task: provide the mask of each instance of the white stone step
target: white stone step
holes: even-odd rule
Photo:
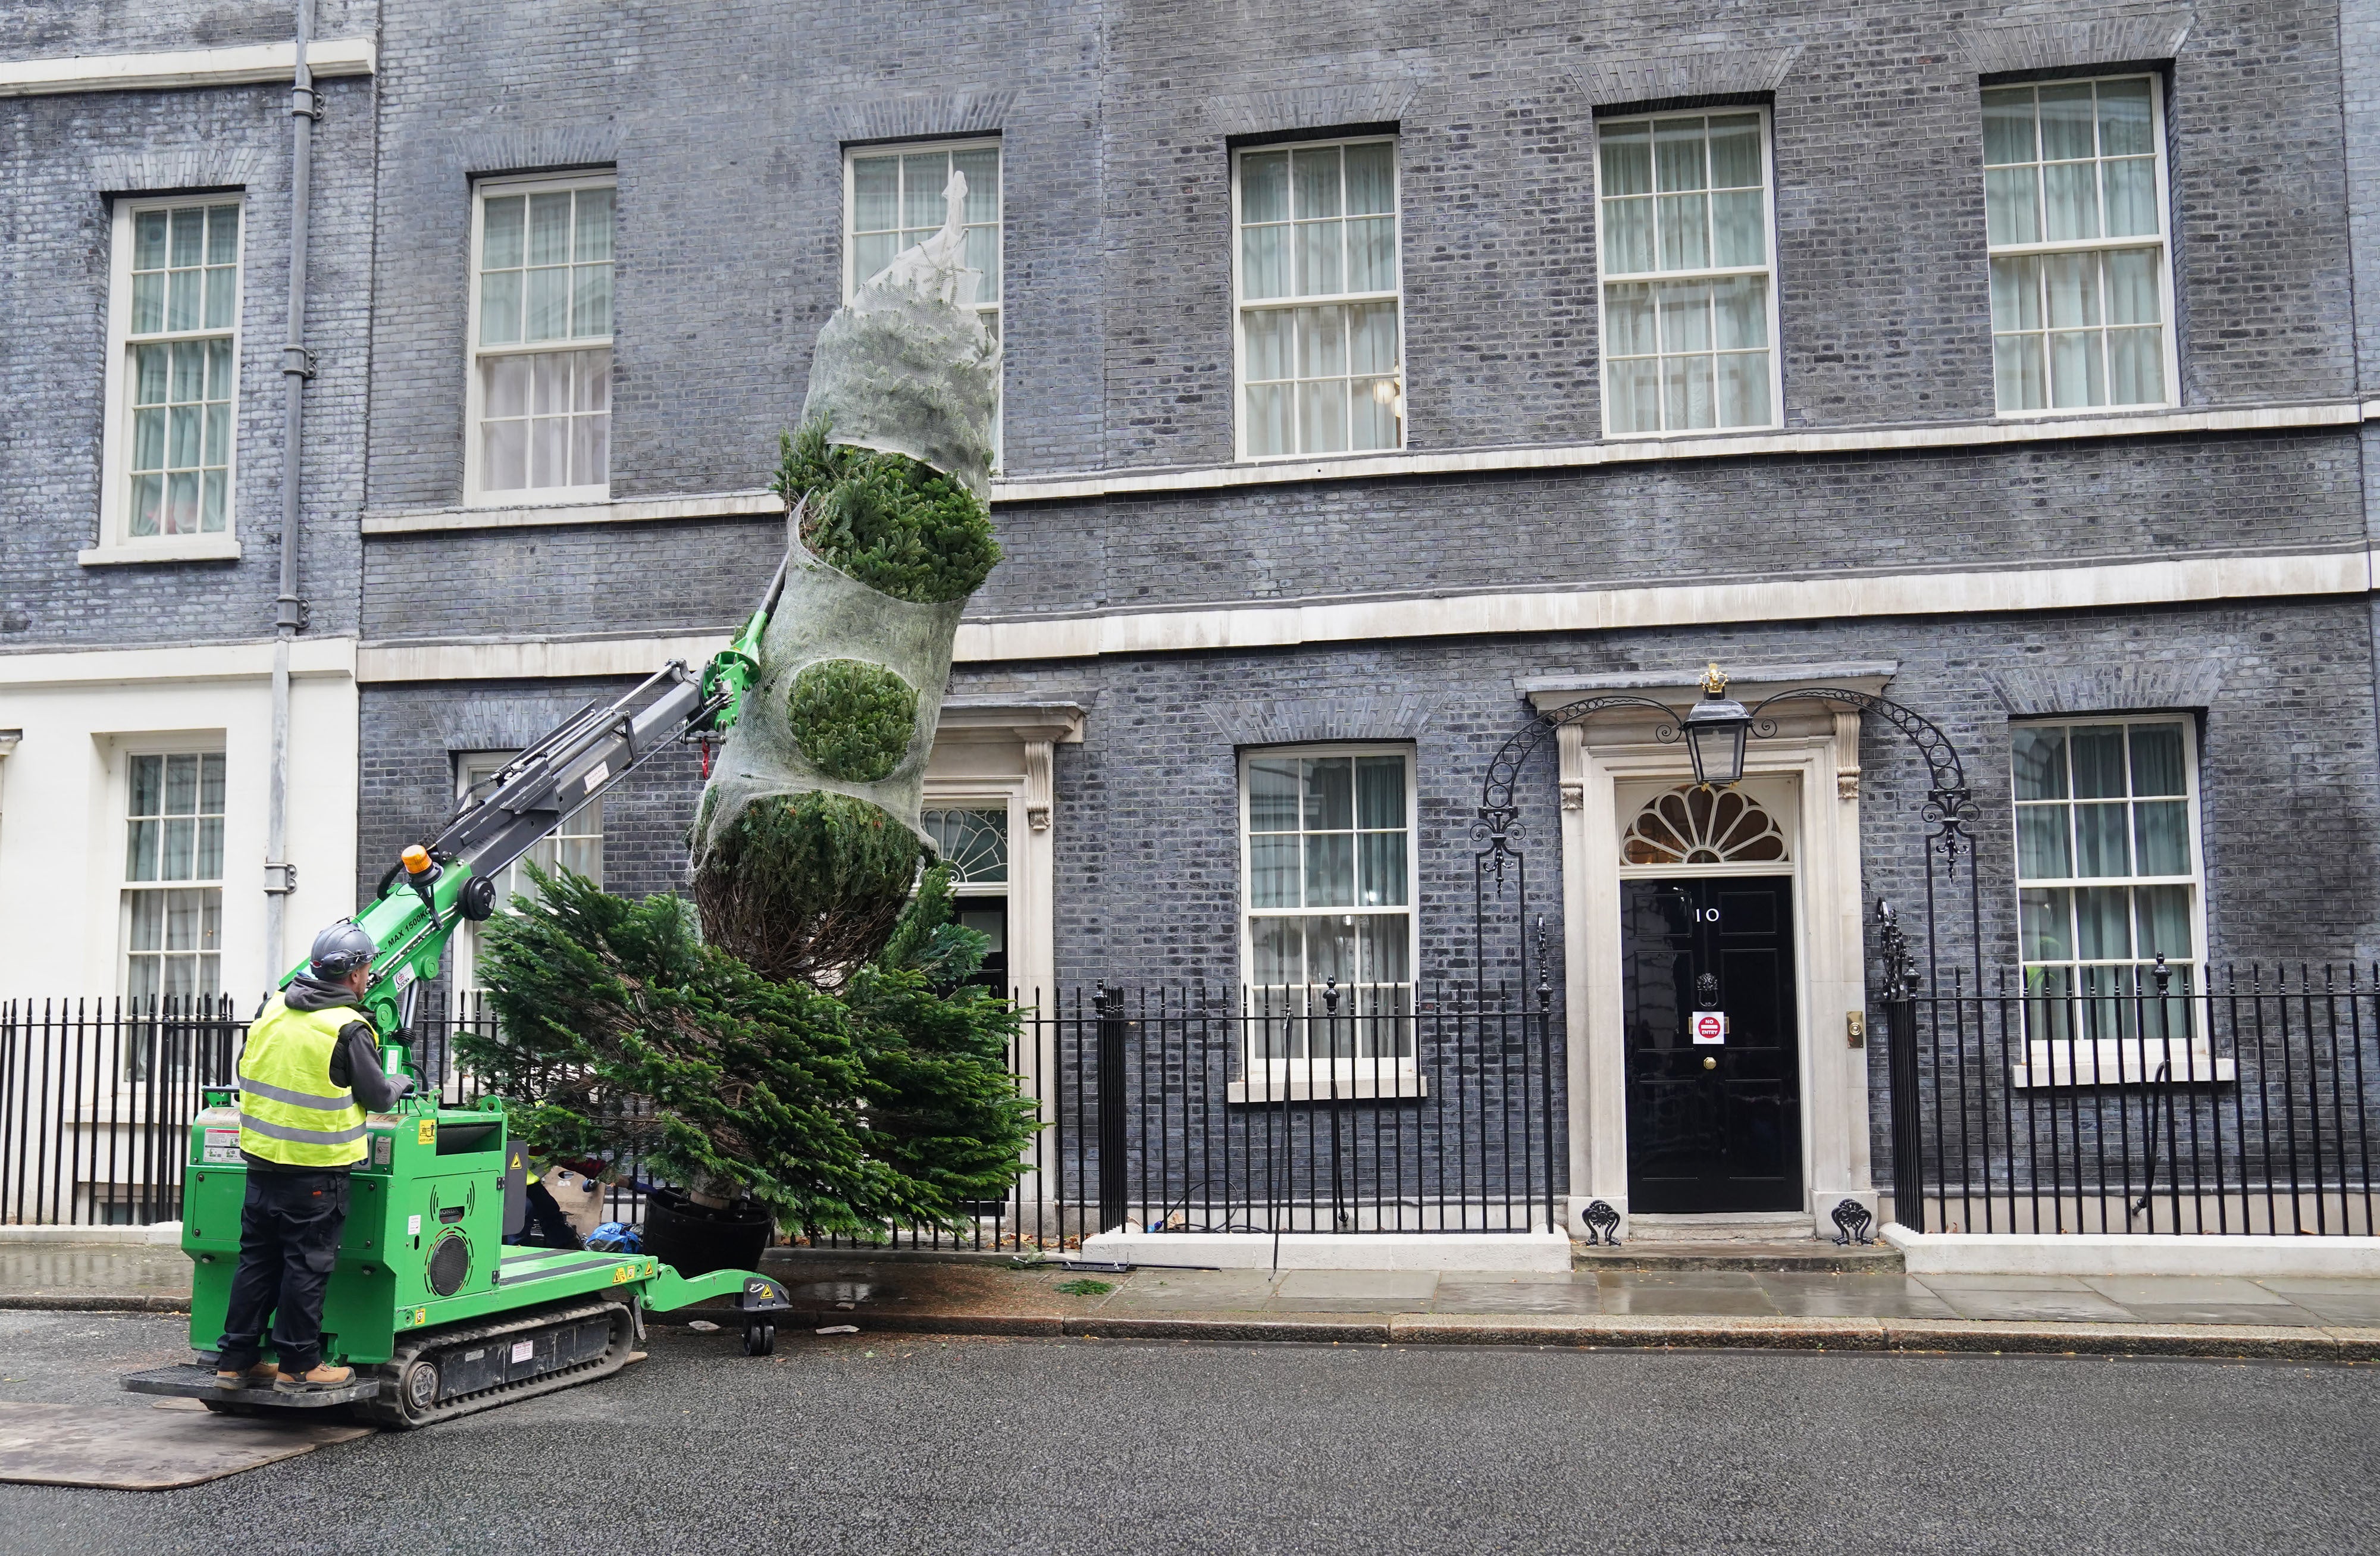
[[[1631,1244],[1699,1246],[1735,1244],[1779,1244],[1815,1240],[1811,1217],[1799,1211],[1768,1213],[1658,1214],[1639,1213],[1630,1216],[1627,1235]]]

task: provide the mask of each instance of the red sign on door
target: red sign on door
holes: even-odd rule
[[[1727,1029],[1727,1019],[1723,1013],[1713,1011],[1699,1011],[1692,1015],[1690,1026],[1692,1042],[1696,1045],[1715,1045],[1725,1043]]]

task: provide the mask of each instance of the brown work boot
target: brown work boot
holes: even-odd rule
[[[261,1361],[244,1370],[219,1370],[214,1374],[217,1386],[225,1390],[259,1389],[272,1387],[279,1371],[275,1363]]]
[[[352,1381],[354,1375],[352,1368],[319,1365],[301,1376],[294,1377],[285,1371],[277,1373],[272,1385],[275,1392],[298,1393],[333,1390],[346,1385]]]

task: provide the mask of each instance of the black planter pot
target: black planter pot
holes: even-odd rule
[[[774,1229],[772,1218],[765,1210],[746,1200],[718,1210],[695,1203],[674,1189],[660,1188],[648,1198],[642,1230],[642,1250],[672,1266],[680,1275],[694,1276],[722,1269],[757,1270],[762,1252],[769,1246]]]

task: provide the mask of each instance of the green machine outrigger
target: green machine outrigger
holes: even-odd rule
[[[350,1209],[323,1312],[323,1357],[356,1368],[348,1386],[303,1395],[218,1388],[212,1368],[237,1259],[247,1174],[237,1146],[237,1097],[231,1089],[209,1089],[189,1134],[182,1246],[195,1264],[189,1335],[202,1360],[126,1377],[131,1392],[199,1397],[212,1409],[237,1414],[339,1407],[384,1427],[413,1428],[600,1378],[625,1366],[643,1335],[643,1312],[734,1297],[750,1354],[767,1354],[789,1296],[775,1280],[734,1269],[686,1276],[650,1256],[504,1246],[526,1214],[526,1160],[509,1137],[502,1100],[449,1109],[422,1088],[408,1041],[417,994],[438,972],[455,930],[493,914],[497,877],[569,816],[674,742],[718,738],[735,723],[758,673],[760,637],[784,587],[783,565],[756,613],[698,676],[675,661],[609,705],[592,701],[478,785],[437,836],[405,849],[357,920],[379,948],[363,1006],[383,1040],[383,1067],[417,1082],[393,1112],[369,1118],[368,1154],[350,1173]]]

